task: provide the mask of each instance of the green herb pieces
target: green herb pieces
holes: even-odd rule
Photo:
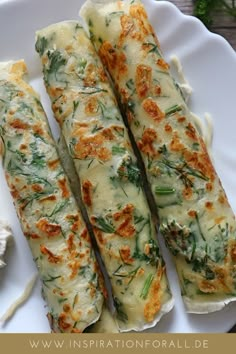
[[[124,188],[123,187],[121,182],[119,178],[116,177],[118,176],[110,176],[110,180],[112,183],[114,188],[117,189],[117,188],[121,188],[122,191],[127,198],[128,196]]]
[[[85,86],[84,87],[80,87],[78,88],[78,92],[79,94],[83,94],[90,95],[102,92],[106,92],[108,91],[99,87]]]
[[[152,283],[154,276],[153,274],[149,274],[145,281],[143,288],[141,292],[140,297],[145,300],[147,297]]]
[[[30,143],[29,145],[31,149],[32,154],[32,158],[31,165],[32,165],[36,167],[41,168],[45,167],[46,164],[45,155],[40,152],[39,151],[38,147],[36,142],[32,142],[34,143]]]
[[[95,223],[95,225],[97,228],[106,233],[110,234],[115,232],[115,229],[110,218],[106,217],[98,216],[100,217],[94,217],[96,225]]]
[[[96,124],[91,131],[92,134],[94,134],[99,131],[103,129],[103,127],[100,127]]]
[[[36,42],[35,47],[36,51],[39,53],[40,57],[44,54],[45,51],[48,46],[48,40],[44,37],[38,37]]]
[[[235,18],[236,18],[236,5],[234,0],[232,0],[232,5],[229,5],[227,1],[223,0],[196,0],[194,6],[194,15],[200,19],[206,26],[206,27],[210,27],[213,23],[213,18],[214,12],[219,11],[221,11]]]
[[[60,304],[64,302],[68,301],[68,298],[58,298],[58,303]]]
[[[171,176],[173,171],[176,175],[177,175],[186,187],[192,187],[194,186],[193,182],[189,177],[189,176],[193,176],[204,180],[208,182],[209,178],[205,176],[202,172],[195,169],[190,166],[185,162],[183,162],[173,161],[166,158],[163,158],[159,163],[159,167],[160,167],[163,173],[167,173],[170,177]],[[165,170],[163,170],[163,167],[165,167]]]
[[[130,158],[124,160],[118,170],[118,175],[122,180],[126,179],[131,183],[135,185],[136,187],[140,187],[141,181],[141,174],[139,169],[135,163],[134,164],[131,157],[128,157]]]
[[[51,217],[58,213],[68,205],[69,201],[69,199],[66,199],[61,202],[56,204],[55,208],[53,210],[50,215],[47,216],[50,217]]]
[[[76,111],[79,105],[79,101],[73,101],[73,111],[72,118],[74,118]]]
[[[109,13],[105,18],[105,23],[106,27],[108,27],[113,17],[123,15],[124,13],[124,11],[116,11]]]
[[[215,279],[216,276],[213,270],[209,267],[208,262],[209,257],[206,254],[205,257],[201,258],[197,258],[192,261],[193,266],[192,269],[194,272],[201,273],[201,271],[207,280],[211,280]]]
[[[112,146],[112,155],[122,155],[127,151],[126,148],[118,146]]]
[[[66,65],[66,59],[59,50],[54,50],[56,51],[48,51],[47,55],[50,62],[48,68],[45,67],[44,69],[45,83],[49,85],[49,81],[50,75],[54,75],[57,80],[58,80],[57,75],[59,71],[62,67]]]
[[[159,55],[160,56],[161,56],[158,46],[154,43],[150,42],[147,42],[143,43],[143,46],[151,47],[151,49],[147,52],[150,53],[155,53]]]
[[[47,283],[53,282],[57,279],[61,278],[61,275],[55,276],[48,275],[48,278],[43,278],[42,281],[44,285],[48,287]]]
[[[203,232],[202,232],[200,223],[198,213],[196,213],[196,217],[195,215],[197,226],[198,226],[199,234],[200,234],[202,239],[205,241],[206,241],[205,236],[203,234]]]
[[[155,187],[155,194],[160,195],[168,195],[172,194],[176,192],[176,189],[171,187],[157,187],[159,186]]]
[[[174,105],[165,110],[165,113],[166,117],[167,117],[179,111],[182,111],[183,107],[179,105]]]
[[[127,285],[129,286],[135,277],[137,273],[140,268],[140,266],[139,266],[131,271],[127,272],[124,272],[120,271],[123,267],[123,265],[121,265],[112,273],[113,275],[114,276],[122,278],[129,278],[129,281]],[[127,288],[126,289],[127,291]]]

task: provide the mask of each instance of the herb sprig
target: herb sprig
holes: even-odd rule
[[[196,0],[194,3],[194,15],[200,19],[206,26],[206,27],[210,27],[213,23],[213,16],[214,12],[219,11],[223,12],[235,18],[236,20],[236,1],[234,0],[231,1],[231,6],[227,1],[223,0]]]

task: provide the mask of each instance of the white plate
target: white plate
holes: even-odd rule
[[[213,147],[214,163],[223,183],[234,211],[236,211],[236,185],[235,181],[236,173],[236,141],[235,137],[236,121],[236,54],[227,42],[219,36],[211,34],[196,18],[183,15],[175,6],[168,2],[163,1],[145,0],[144,2],[160,41],[165,56],[168,60],[172,54],[177,54],[183,65],[185,74],[194,90],[190,103],[190,109],[201,116],[206,112],[211,112],[214,122],[214,138]],[[57,135],[57,128],[50,109],[50,104],[43,85],[40,64],[38,57],[34,50],[34,33],[38,29],[57,21],[77,18],[78,10],[84,0],[0,0],[0,61],[24,58],[29,68],[30,82],[40,94],[54,133]],[[13,229],[15,237],[15,244],[8,252],[7,257],[8,267],[0,271],[0,318],[4,311],[22,292],[27,282],[36,271],[32,258],[25,239],[21,231],[1,167],[0,168],[0,218],[4,218],[9,221]],[[168,255],[164,252],[166,256],[168,272],[171,287],[176,300],[176,304],[174,310],[163,318],[154,331],[161,332],[226,332],[236,321],[236,303],[228,306],[222,311],[207,315],[186,315],[182,302],[175,272]],[[11,320],[0,331],[8,333],[19,332],[49,332],[50,330],[46,316],[45,304],[41,297],[39,281],[29,300],[19,309]]]

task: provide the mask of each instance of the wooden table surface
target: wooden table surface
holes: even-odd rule
[[[218,14],[216,13],[214,17],[214,23],[212,27],[211,26],[211,31],[221,35],[230,43],[232,47],[236,50],[236,19],[230,16],[226,15]],[[173,3],[184,13],[190,15],[192,15],[193,11],[193,0],[168,0]],[[228,0],[229,4],[230,3],[232,1]]]

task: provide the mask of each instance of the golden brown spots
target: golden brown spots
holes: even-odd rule
[[[155,279],[153,281],[150,288],[148,296],[148,301],[145,305],[144,310],[144,315],[145,319],[149,322],[153,321],[153,320],[160,309],[161,305],[160,300],[160,284],[161,270],[159,270],[157,275]]]
[[[128,110],[126,114],[127,114],[128,123],[131,124],[134,119],[135,118],[133,113],[129,110]]]
[[[43,245],[40,245],[40,249],[41,253],[47,256],[48,257],[48,261],[51,263],[57,264],[58,263],[62,261],[62,257],[61,255],[59,256],[53,254],[53,252],[52,252],[47,248]]]
[[[104,135],[105,140],[107,140],[111,141],[115,139],[115,137],[113,133],[111,128],[104,128],[101,133],[102,135],[103,137]]]
[[[234,242],[231,249],[231,257],[232,261],[236,263],[236,243]]]
[[[110,42],[106,41],[104,41],[101,46],[99,50],[99,53],[102,60],[105,66],[107,66],[110,71],[117,70],[119,74],[123,75],[127,73],[126,57],[124,53],[122,52],[117,53],[115,49]]]
[[[143,276],[145,274],[145,270],[143,268],[139,268],[138,273],[137,271],[137,276]]]
[[[178,117],[177,120],[179,123],[184,123],[186,121],[186,117],[182,116],[180,117]]]
[[[28,233],[26,232],[24,233],[27,238],[36,239],[40,239],[41,238],[38,234],[34,233]]]
[[[200,282],[199,287],[200,290],[205,293],[212,293],[216,292],[216,288],[214,284],[213,285],[210,281],[204,280]]]
[[[96,227],[93,227],[94,233],[97,241],[100,247],[101,247],[107,243],[106,239],[105,238],[104,236],[103,238],[103,232]]]
[[[74,243],[74,238],[75,238],[74,234],[70,234],[67,240],[68,251],[70,252],[70,253],[76,249],[76,247]]]
[[[68,304],[64,304],[63,307],[63,311],[67,313],[71,311],[70,305]]]
[[[19,192],[15,186],[13,185],[11,185],[11,191],[10,192],[14,200],[15,199],[16,200],[20,198],[20,196]]]
[[[193,218],[196,218],[197,216],[197,212],[194,210],[189,210],[188,215]]]
[[[36,227],[41,231],[45,233],[48,237],[52,237],[57,236],[61,234],[61,226],[57,224],[53,223],[50,223],[46,218],[42,218],[36,223]]]
[[[67,317],[66,313],[63,313],[63,312],[59,315],[58,320],[58,324],[59,328],[63,331],[61,332],[67,331],[71,328],[71,324],[67,322],[66,323]]]
[[[101,82],[105,82],[107,81],[107,77],[105,72],[103,68],[100,66],[97,70],[99,78]]]
[[[216,223],[214,224],[219,224],[223,221],[224,221],[226,217],[224,216],[220,216],[222,217],[215,218],[214,222]]]
[[[186,131],[185,129],[185,134],[190,138],[195,141],[199,140],[198,139],[197,133],[195,128],[194,127],[190,122],[187,126]]]
[[[35,124],[35,126],[34,124],[32,128],[34,132],[34,133],[39,135],[40,136],[44,136],[44,132],[45,133],[40,124]]]
[[[94,287],[90,287],[90,297],[93,298],[96,294],[96,288],[93,286]]]
[[[89,180],[85,180],[82,185],[83,199],[84,203],[89,207],[93,206],[92,205],[92,197],[91,199],[92,191],[92,187],[93,187],[91,182]]]
[[[81,259],[85,258],[86,254],[82,252],[79,254],[79,258]]]
[[[77,259],[75,259],[71,261],[68,265],[71,270],[70,279],[72,279],[76,277],[78,273],[78,271],[80,267],[80,261]]]
[[[49,89],[47,89],[50,96],[54,98],[56,98],[62,95],[63,93],[63,89],[51,86],[49,87],[47,88]]]
[[[98,113],[99,105],[98,106],[98,101],[96,96],[91,96],[93,97],[90,97],[87,101],[85,108],[85,113],[89,115],[93,115]],[[87,124],[86,125],[87,127]]]
[[[102,145],[104,141],[104,135],[103,137],[101,133],[96,135],[87,137],[82,136],[80,140],[75,146],[76,157],[82,159],[88,158],[89,157],[93,158],[97,157],[103,161],[107,161],[111,159],[111,151],[104,147],[102,147]]]
[[[203,137],[199,137],[200,143],[202,149],[202,153],[200,155],[200,160],[199,167],[202,172],[212,180],[210,181],[214,181],[215,177],[215,171],[212,163],[208,154],[208,152],[205,144],[202,138]]]
[[[213,210],[213,203],[208,201],[205,203],[205,207],[210,211]]]
[[[22,121],[23,120],[18,119],[14,119],[13,122],[10,122],[10,126],[16,129],[21,129],[25,130],[25,129],[29,128],[29,124]]]
[[[67,181],[64,177],[63,179],[58,181],[58,184],[62,192],[62,197],[64,198],[68,198],[70,196],[70,192],[67,185]]]
[[[184,157],[187,163],[192,167],[203,174],[203,176],[209,178],[212,182],[215,178],[215,171],[211,161],[208,154],[205,149],[203,152],[190,151],[186,150],[184,152]]]
[[[49,201],[55,201],[56,200],[56,196],[54,195],[50,195],[46,197],[40,199],[39,202],[41,203]]]
[[[96,84],[97,76],[96,67],[93,63],[89,63],[86,67],[86,71],[84,81],[84,85],[87,86],[94,86]]]
[[[65,49],[69,55],[70,54],[73,52],[73,46],[69,44],[70,45],[65,46]]]
[[[152,89],[153,95],[157,95],[157,96],[161,95],[161,93],[162,91],[160,86],[159,85],[155,85]]]
[[[20,145],[20,150],[27,150],[27,145],[23,144]]]
[[[41,192],[43,189],[41,185],[37,184],[32,184],[34,185],[31,185],[32,190],[36,192]]]
[[[145,154],[151,156],[155,156],[157,152],[156,151],[153,145],[153,144],[157,138],[157,134],[155,130],[150,128],[148,128],[144,130],[141,140],[137,142],[137,144],[140,150]]]
[[[207,183],[206,184],[206,190],[209,192],[213,190],[213,184],[209,182]]]
[[[185,187],[183,190],[182,194],[184,198],[184,199],[189,200],[192,198],[193,192],[192,188],[189,186],[190,187]]]
[[[170,143],[170,150],[176,152],[177,152],[181,151],[185,149],[185,147],[181,142],[179,138],[177,133],[174,133],[174,135]]]
[[[60,161],[59,159],[55,159],[55,160],[50,161],[47,163],[50,169],[55,170],[57,167]]]
[[[120,255],[123,262],[127,264],[131,264],[135,261],[134,260],[131,256],[131,251],[129,246],[127,245],[120,247]]]
[[[166,63],[164,59],[160,58],[157,60],[157,65],[159,66],[164,70],[168,70],[169,68],[169,64],[167,62]]]
[[[126,238],[132,237],[135,233],[135,228],[133,224],[132,225],[133,218],[133,214],[134,206],[131,204],[127,204],[121,211],[117,212],[113,215],[114,220],[117,221],[121,221],[121,224],[117,227],[116,232],[118,234],[123,237],[128,237]]]
[[[99,53],[104,64],[108,66],[109,69],[115,69],[117,65],[117,56],[116,51],[113,47],[111,43],[107,41],[104,41],[100,47],[99,52]]]
[[[136,69],[135,80],[135,85],[139,98],[143,98],[146,97],[151,86],[152,76],[152,68],[146,65],[138,65]]]
[[[221,204],[228,204],[228,201],[226,196],[224,192],[222,191],[219,192],[218,202]]]
[[[78,329],[74,328],[72,328],[71,333],[82,333],[82,331]]]
[[[118,85],[117,90],[118,91],[119,91],[122,97],[123,101],[127,104],[128,101],[130,97],[129,91],[127,89],[123,88],[120,88],[120,90]]]
[[[134,24],[133,19],[129,16],[125,14],[120,17],[121,29],[120,41],[118,42],[121,44],[124,38],[125,37],[129,34],[133,32],[134,28]]]
[[[139,4],[131,5],[130,8],[130,15],[134,18],[138,19],[142,19],[146,20],[147,19],[147,15],[145,10],[143,6]]]
[[[154,100],[150,98],[147,98],[142,102],[142,106],[146,113],[156,121],[159,122],[165,117],[165,115],[160,109]]]
[[[103,161],[107,161],[111,159],[111,153],[107,148],[103,147],[102,147],[97,151],[97,155],[99,159]]]
[[[144,253],[147,255],[151,254],[150,253],[150,244],[145,244],[144,249]]]
[[[165,130],[165,132],[170,133],[172,132],[172,128],[170,124],[167,123],[164,128]]]
[[[89,234],[87,228],[84,228],[83,231],[82,231],[80,236],[81,238],[89,243],[90,243],[90,239]]]

